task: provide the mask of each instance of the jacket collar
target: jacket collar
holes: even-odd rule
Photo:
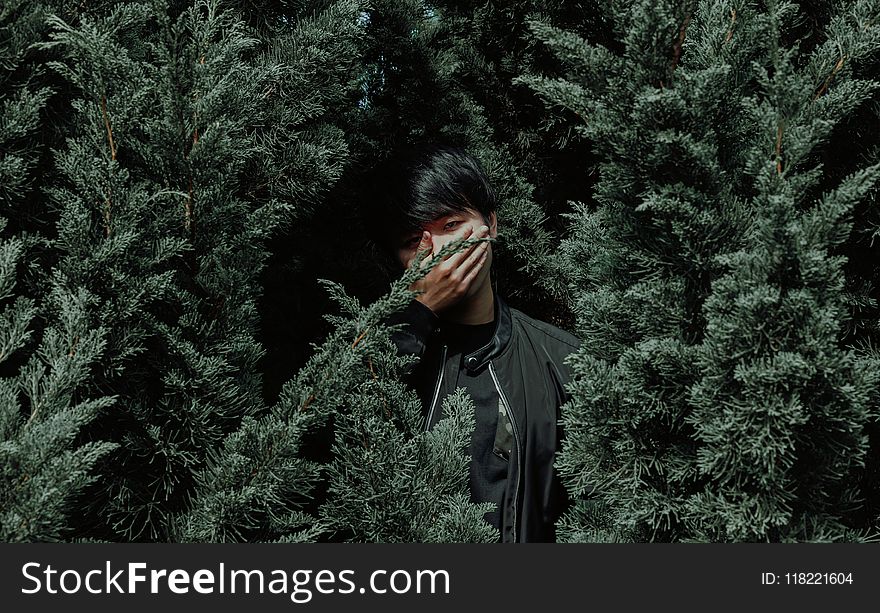
[[[489,343],[478,349],[464,356],[464,366],[470,375],[484,368],[489,361],[500,354],[506,347],[511,339],[512,331],[512,321],[509,307],[501,297],[494,291],[495,310],[496,318],[493,336]]]

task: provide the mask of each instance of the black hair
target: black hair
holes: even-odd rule
[[[406,146],[398,150],[373,170],[367,188],[365,212],[368,232],[377,246],[390,255],[398,246],[395,241],[406,235],[419,232],[424,225],[443,216],[469,209],[479,212],[488,223],[489,214],[496,210],[496,195],[481,164],[463,148],[435,143],[421,143]]]

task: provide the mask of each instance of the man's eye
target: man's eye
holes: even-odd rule
[[[444,228],[445,230],[449,230],[453,229],[456,225],[460,223],[460,222],[456,220],[457,221],[451,221],[445,224]]]

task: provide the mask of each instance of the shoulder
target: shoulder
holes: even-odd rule
[[[579,348],[581,344],[580,340],[572,334],[556,326],[529,316],[515,308],[510,308],[511,318],[524,334],[533,337],[539,337],[542,341],[556,346],[559,350],[569,353]]]

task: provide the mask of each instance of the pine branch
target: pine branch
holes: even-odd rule
[[[108,136],[108,138],[111,154],[111,160],[116,161],[116,150],[108,112],[106,102],[106,96],[102,94],[101,101],[101,107],[104,121]]]
[[[814,101],[823,95],[827,90],[832,80],[842,67],[844,64],[847,55],[842,55],[839,59],[835,66],[813,98]]]
[[[725,43],[729,42],[732,38],[733,34],[733,28],[736,21],[737,14],[735,8],[731,8],[731,18],[729,28],[726,35],[725,39]]]

